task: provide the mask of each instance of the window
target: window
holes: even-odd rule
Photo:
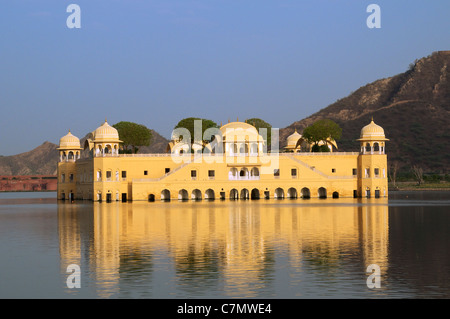
[[[379,177],[379,168],[375,168],[374,171],[375,177]]]
[[[209,179],[214,179],[215,175],[215,170],[210,170],[209,169],[208,174]]]
[[[294,179],[297,175],[297,169],[293,168],[292,170],[291,168],[291,175]]]
[[[278,178],[280,175],[280,169],[274,169],[274,177]]]
[[[334,168],[332,168],[332,173],[336,173],[336,169]]]
[[[122,179],[126,179],[127,175],[127,171],[122,171],[121,175],[122,177]]]
[[[197,171],[195,170],[191,170],[191,179],[195,180],[197,177]]]
[[[69,177],[69,181],[72,182],[73,182],[74,178],[74,174],[70,174]]]
[[[352,169],[352,174],[353,176],[357,176],[357,169],[355,168]]]
[[[368,178],[370,177],[370,170],[371,169],[367,168],[365,170],[365,177]]]
[[[65,183],[65,174],[61,174],[61,183]]]
[[[107,180],[111,180],[112,173],[110,172],[112,171],[108,171],[107,170],[106,175]]]
[[[170,172],[170,168],[165,168],[165,172],[166,174]]]
[[[148,171],[146,169],[144,172],[144,175],[148,175]]]

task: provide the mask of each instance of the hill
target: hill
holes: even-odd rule
[[[450,51],[439,51],[412,63],[406,72],[365,85],[346,97],[341,99],[325,108],[302,120],[293,123],[280,131],[280,147],[283,147],[286,139],[296,129],[300,132],[306,127],[318,119],[329,118],[338,123],[342,128],[342,139],[338,141],[339,151],[354,151],[359,149],[359,143],[357,139],[363,126],[369,123],[372,117],[376,123],[384,128],[386,135],[390,140],[387,144],[386,150],[388,154],[389,161],[397,161],[404,170],[409,168],[413,165],[418,165],[428,172],[436,172],[447,173],[450,156],[450,89]]]

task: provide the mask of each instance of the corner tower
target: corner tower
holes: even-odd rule
[[[387,169],[387,156],[385,152],[385,145],[386,141],[390,141],[385,137],[384,129],[380,126],[374,123],[373,118],[370,123],[362,128],[359,140],[360,142],[360,154],[358,160],[359,171],[358,186],[358,195],[361,197],[388,197]]]
[[[59,146],[57,149],[59,152],[59,161],[57,170],[58,178],[58,188],[57,186],[58,199],[67,200],[74,200],[76,189],[76,166],[75,162],[80,158],[80,153],[82,149],[80,146],[80,140],[69,131],[68,134],[64,136],[60,139]]]

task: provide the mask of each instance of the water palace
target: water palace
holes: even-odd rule
[[[117,130],[106,122],[91,133],[82,148],[79,139],[70,132],[60,139],[59,148],[58,178],[57,195],[59,200],[123,201],[190,200],[288,198],[388,197],[387,176],[387,156],[385,152],[385,134],[383,128],[373,122],[363,127],[359,139],[361,147],[359,152],[341,152],[333,151],[337,146],[334,141],[324,142],[330,147],[330,152],[310,152],[301,134],[295,132],[287,138],[286,146],[283,152],[267,152],[264,138],[253,125],[239,121],[228,123],[220,127],[220,138],[214,139],[216,145],[189,145],[173,139],[168,146],[168,152],[164,154],[120,154],[121,141]],[[187,146],[191,146],[193,151],[185,151]],[[88,156],[80,156],[84,149]]]

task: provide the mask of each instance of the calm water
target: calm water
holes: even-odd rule
[[[450,298],[450,192],[392,192],[390,199],[335,199],[234,201],[101,203],[83,202],[72,204],[57,203],[54,193],[0,193],[0,298]],[[368,289],[366,282],[369,275],[365,270],[369,264],[377,264],[381,269],[380,288]],[[68,289],[66,280],[72,274],[66,270],[72,263],[80,266],[81,288]]]

